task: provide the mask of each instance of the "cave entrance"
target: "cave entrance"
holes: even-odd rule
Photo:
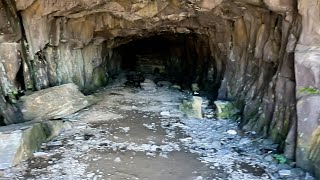
[[[215,99],[217,96],[218,89],[220,85],[220,81],[217,75],[217,69],[215,65],[215,61],[211,54],[210,48],[207,36],[193,33],[188,34],[163,34],[141,38],[134,38],[129,42],[118,46],[115,50],[121,57],[121,69],[131,72],[141,73],[145,78],[151,76],[156,83],[160,81],[169,81],[179,85],[184,89],[190,89],[193,83],[197,83],[203,93],[210,99]]]

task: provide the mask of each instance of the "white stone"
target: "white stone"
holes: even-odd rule
[[[162,116],[169,116],[170,118],[171,115],[169,111],[164,111],[159,114]]]
[[[174,89],[181,90],[181,86],[177,85],[172,85],[171,88]]]
[[[144,82],[140,83],[141,88],[146,91],[149,91],[154,92],[158,89],[156,89],[156,84],[150,79],[145,79]]]
[[[232,135],[236,135],[238,133],[234,130],[228,130],[227,133]]]
[[[239,145],[245,145],[251,143],[251,140],[248,138],[243,138],[239,141]]]
[[[89,150],[89,146],[85,144],[85,146],[84,144],[81,148],[81,151],[88,151]]]
[[[88,179],[89,178],[93,178],[91,177],[95,176],[95,173],[91,173],[87,174]]]
[[[286,177],[291,175],[291,170],[280,170],[279,173],[280,177]]]
[[[217,150],[219,150],[221,147],[221,143],[218,141],[214,141],[211,145],[211,147]]]
[[[120,157],[116,157],[114,160],[114,162],[118,163],[121,162],[121,158]]]
[[[120,127],[118,128],[122,129],[123,132],[128,133],[130,129],[130,127]]]
[[[35,157],[47,156],[50,154],[43,152],[36,152],[34,153],[33,154],[34,158]]]

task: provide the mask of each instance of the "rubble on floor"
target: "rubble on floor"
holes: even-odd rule
[[[312,179],[311,175],[289,164],[281,163],[275,158],[277,145],[271,141],[262,139],[253,132],[245,132],[239,129],[237,122],[226,119],[207,118],[214,111],[207,104],[206,98],[199,99],[196,109],[204,115],[202,119],[186,116],[179,109],[181,102],[189,97],[191,93],[173,90],[165,86],[157,87],[156,92],[143,90],[139,88],[130,88],[121,85],[111,85],[95,95],[102,98],[98,103],[66,119],[68,127],[59,136],[48,142],[43,144],[40,150],[34,153],[34,157],[14,167],[0,172],[0,176],[15,179],[123,179],[188,179],[192,180],[199,179],[244,179],[248,180],[263,179]],[[193,97],[197,100],[202,97]]]

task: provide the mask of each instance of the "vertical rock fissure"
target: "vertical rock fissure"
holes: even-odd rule
[[[24,121],[15,116],[20,114],[14,103],[20,97],[19,90],[29,90],[34,91],[72,82],[79,86],[80,90],[91,92],[104,85],[121,71],[121,62],[130,54],[118,51],[117,47],[154,36],[172,35],[167,41],[174,43],[164,44],[169,50],[165,53],[158,52],[158,57],[166,59],[169,71],[179,83],[189,87],[191,83],[197,83],[202,89],[206,89],[215,98],[232,101],[241,111],[240,126],[245,129],[273,139],[279,146],[278,151],[283,153],[290,159],[297,159],[299,167],[313,170],[319,159],[316,149],[319,145],[318,131],[318,117],[319,111],[316,107],[319,96],[319,64],[317,60],[320,51],[319,18],[319,0],[243,0],[231,1],[227,0],[171,1],[129,1],[123,2],[111,1],[61,1],[57,3],[40,0],[0,0],[0,81],[1,95],[0,110],[3,117],[0,124],[8,124]]]

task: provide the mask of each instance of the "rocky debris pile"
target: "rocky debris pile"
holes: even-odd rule
[[[38,91],[30,95],[21,97],[21,101],[19,104],[21,110],[23,114],[24,119],[28,121],[36,119],[41,120],[55,119],[59,119],[65,117],[74,113],[92,104],[94,99],[92,96],[88,97],[85,96],[81,93],[76,85],[72,83],[62,85]]]
[[[201,120],[193,118],[181,118],[181,121],[176,121],[168,118],[170,111],[162,114],[164,118],[161,123],[163,124],[162,126],[170,137],[176,136],[175,131],[180,128],[189,136],[184,138],[180,138],[180,142],[192,152],[200,155],[199,160],[207,165],[213,170],[222,170],[228,174],[227,176],[221,174],[217,175],[224,179],[296,179],[315,180],[312,176],[301,169],[295,167],[294,163],[285,162],[277,157],[281,156],[283,158],[285,156],[278,155],[276,150],[279,144],[274,144],[272,140],[268,139],[262,139],[255,135],[255,132],[249,132],[245,133],[238,129],[237,123],[226,119],[203,119]]]

